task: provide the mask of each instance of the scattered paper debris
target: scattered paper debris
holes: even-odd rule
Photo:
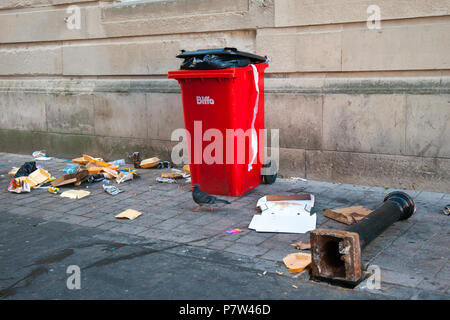
[[[89,195],[90,195],[90,193],[89,191],[81,190],[69,190],[67,191],[63,191],[65,192],[61,193],[61,197],[66,197],[72,199],[81,199]]]
[[[121,190],[115,186],[103,185],[103,189],[106,190],[104,191],[111,195],[115,195],[123,191]]]
[[[349,225],[353,224],[363,219],[373,211],[368,209],[361,206],[353,206],[351,207],[342,208],[336,209],[332,209],[324,208],[324,216],[339,222]]]
[[[136,210],[132,209],[128,209],[115,216],[116,219],[126,219],[133,220],[142,215],[142,213]]]
[[[25,177],[22,177],[18,178],[12,178],[9,185],[8,186],[8,190],[9,192],[18,193],[31,192],[31,188],[27,180],[25,179],[27,178],[23,179]]]
[[[234,234],[239,233],[244,231],[238,228],[236,228],[234,229],[226,230],[225,232],[229,234]]]
[[[298,289],[298,286],[294,285],[292,285],[293,288]]]
[[[310,242],[298,241],[290,245],[299,250],[309,250],[311,249],[311,245]]]
[[[312,261],[311,254],[307,253],[294,253],[287,255],[283,260],[284,263],[291,273],[296,273],[300,272],[310,265]]]
[[[127,172],[121,171],[116,179],[117,183],[119,184],[133,179],[133,173],[129,172]]]

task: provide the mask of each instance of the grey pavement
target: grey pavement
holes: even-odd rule
[[[196,206],[191,197],[190,184],[161,184],[154,179],[162,173],[157,169],[137,169],[141,177],[119,185],[123,192],[112,197],[103,191],[102,182],[64,189],[78,188],[90,191],[91,195],[83,199],[73,200],[51,194],[45,189],[34,189],[31,193],[19,194],[9,193],[6,188],[10,180],[7,172],[14,166],[19,167],[23,162],[32,160],[32,156],[0,153],[0,202],[0,298],[9,299],[299,299],[450,299],[450,268],[448,264],[450,248],[449,217],[441,213],[443,207],[450,202],[450,195],[416,190],[402,190],[414,197],[418,211],[408,220],[395,223],[362,252],[365,265],[377,265],[381,268],[382,286],[380,290],[368,290],[364,282],[354,289],[346,289],[309,280],[308,273],[290,274],[281,261],[284,256],[297,251],[290,244],[296,241],[309,239],[309,234],[258,233],[247,228],[254,214],[258,213],[255,206],[258,199],[267,194],[313,193],[317,199],[314,209],[318,216],[318,227],[346,229],[345,225],[323,217],[323,208],[362,205],[374,210],[392,189],[313,181],[302,182],[279,178],[274,185],[262,185],[241,197],[223,197],[232,202],[211,212],[207,209],[193,213]],[[70,265],[80,265],[82,276],[82,290],[69,290],[66,286],[66,268]],[[56,177],[62,174],[60,170],[71,163],[59,159],[36,162]],[[129,208],[141,211],[143,215],[132,221],[114,219],[115,215]],[[233,228],[241,228],[244,232],[231,235],[224,231]]]

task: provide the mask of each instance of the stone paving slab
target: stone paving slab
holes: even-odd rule
[[[323,209],[359,205],[374,209],[382,202],[386,194],[395,190],[385,188],[314,181],[294,181],[279,178],[274,185],[262,185],[240,197],[223,197],[232,204],[220,206],[212,211],[203,208],[198,212],[192,211],[197,208],[191,197],[191,184],[163,184],[155,181],[162,171],[157,169],[138,169],[140,178],[118,185],[123,192],[113,197],[103,192],[102,183],[86,184],[76,188],[91,191],[91,196],[78,200],[65,199],[41,189],[35,189],[31,193],[21,194],[10,193],[5,189],[11,178],[6,174],[13,166],[20,167],[24,162],[33,160],[31,156],[4,153],[0,154],[0,184],[4,186],[0,191],[0,211],[20,216],[24,219],[42,219],[55,230],[66,224],[81,228],[90,227],[102,233],[110,232],[148,241],[167,241],[227,254],[235,254],[276,265],[278,269],[285,269],[281,261],[286,254],[297,251],[290,244],[296,241],[309,241],[309,234],[258,233],[247,228],[254,214],[258,213],[256,203],[260,197],[269,194],[313,193],[316,201],[313,211],[318,217],[317,227],[347,229],[347,226],[323,216]],[[448,265],[450,242],[450,218],[442,214],[442,208],[450,202],[449,194],[415,190],[403,190],[416,200],[417,211],[409,220],[398,222],[371,243],[363,252],[364,264],[377,264],[385,274],[383,284],[421,290],[420,296],[432,296],[424,293],[429,291],[439,294],[449,294],[450,269]],[[63,175],[60,170],[72,163],[59,159],[36,162],[56,177]],[[143,215],[132,221],[114,219],[115,215],[129,208],[141,211]],[[233,228],[241,228],[244,232],[230,235],[224,231]],[[75,189],[71,186],[62,190]]]

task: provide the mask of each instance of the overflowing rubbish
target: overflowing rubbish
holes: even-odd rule
[[[243,230],[238,228],[236,228],[234,229],[226,230],[225,232],[229,234],[234,234],[238,233],[243,232]]]
[[[189,52],[182,50],[181,54],[176,57],[184,59],[179,69],[200,70],[214,70],[238,67],[243,67],[257,63],[268,62],[267,57],[258,56],[253,54],[239,51],[235,48],[222,48],[218,49],[205,49]]]
[[[81,190],[67,190],[69,191],[64,191],[60,196],[62,197],[66,197],[72,199],[81,199],[89,195],[90,195],[90,193],[89,191]]]
[[[362,279],[361,254],[361,250],[390,226],[399,220],[405,220],[414,214],[416,208],[414,202],[410,196],[403,192],[392,192],[385,197],[383,204],[360,221],[345,230],[324,229],[320,228],[312,231],[310,236],[312,259],[312,274],[313,278],[331,280],[341,282],[348,284],[355,285]]]
[[[261,209],[261,215],[256,215],[255,214],[248,228],[260,232],[300,233],[304,233],[316,229],[316,214],[310,215],[311,210],[314,205],[314,195],[306,194],[299,195],[270,195],[260,198],[257,203],[257,208]]]
[[[298,241],[290,245],[299,250],[309,250],[311,249],[311,245],[310,242]]]
[[[132,209],[128,209],[115,216],[116,219],[124,219],[133,220],[142,215],[142,213],[136,210]]]
[[[123,191],[121,190],[115,186],[109,185],[103,185],[103,187],[104,191],[111,195],[115,195]]]
[[[307,267],[311,265],[312,260],[311,255],[310,253],[292,253],[283,258],[283,261],[285,265],[289,270],[292,273],[298,273],[302,271]]]
[[[326,217],[345,224],[350,225],[354,224],[363,219],[373,211],[362,206],[353,206],[351,207],[342,208],[336,209],[332,209],[324,208],[324,216]]]

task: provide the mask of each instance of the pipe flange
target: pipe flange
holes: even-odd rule
[[[384,202],[390,201],[395,203],[401,207],[402,213],[399,220],[405,220],[412,216],[416,210],[415,204],[412,198],[407,194],[403,192],[399,191],[395,191],[390,193],[385,197]]]

